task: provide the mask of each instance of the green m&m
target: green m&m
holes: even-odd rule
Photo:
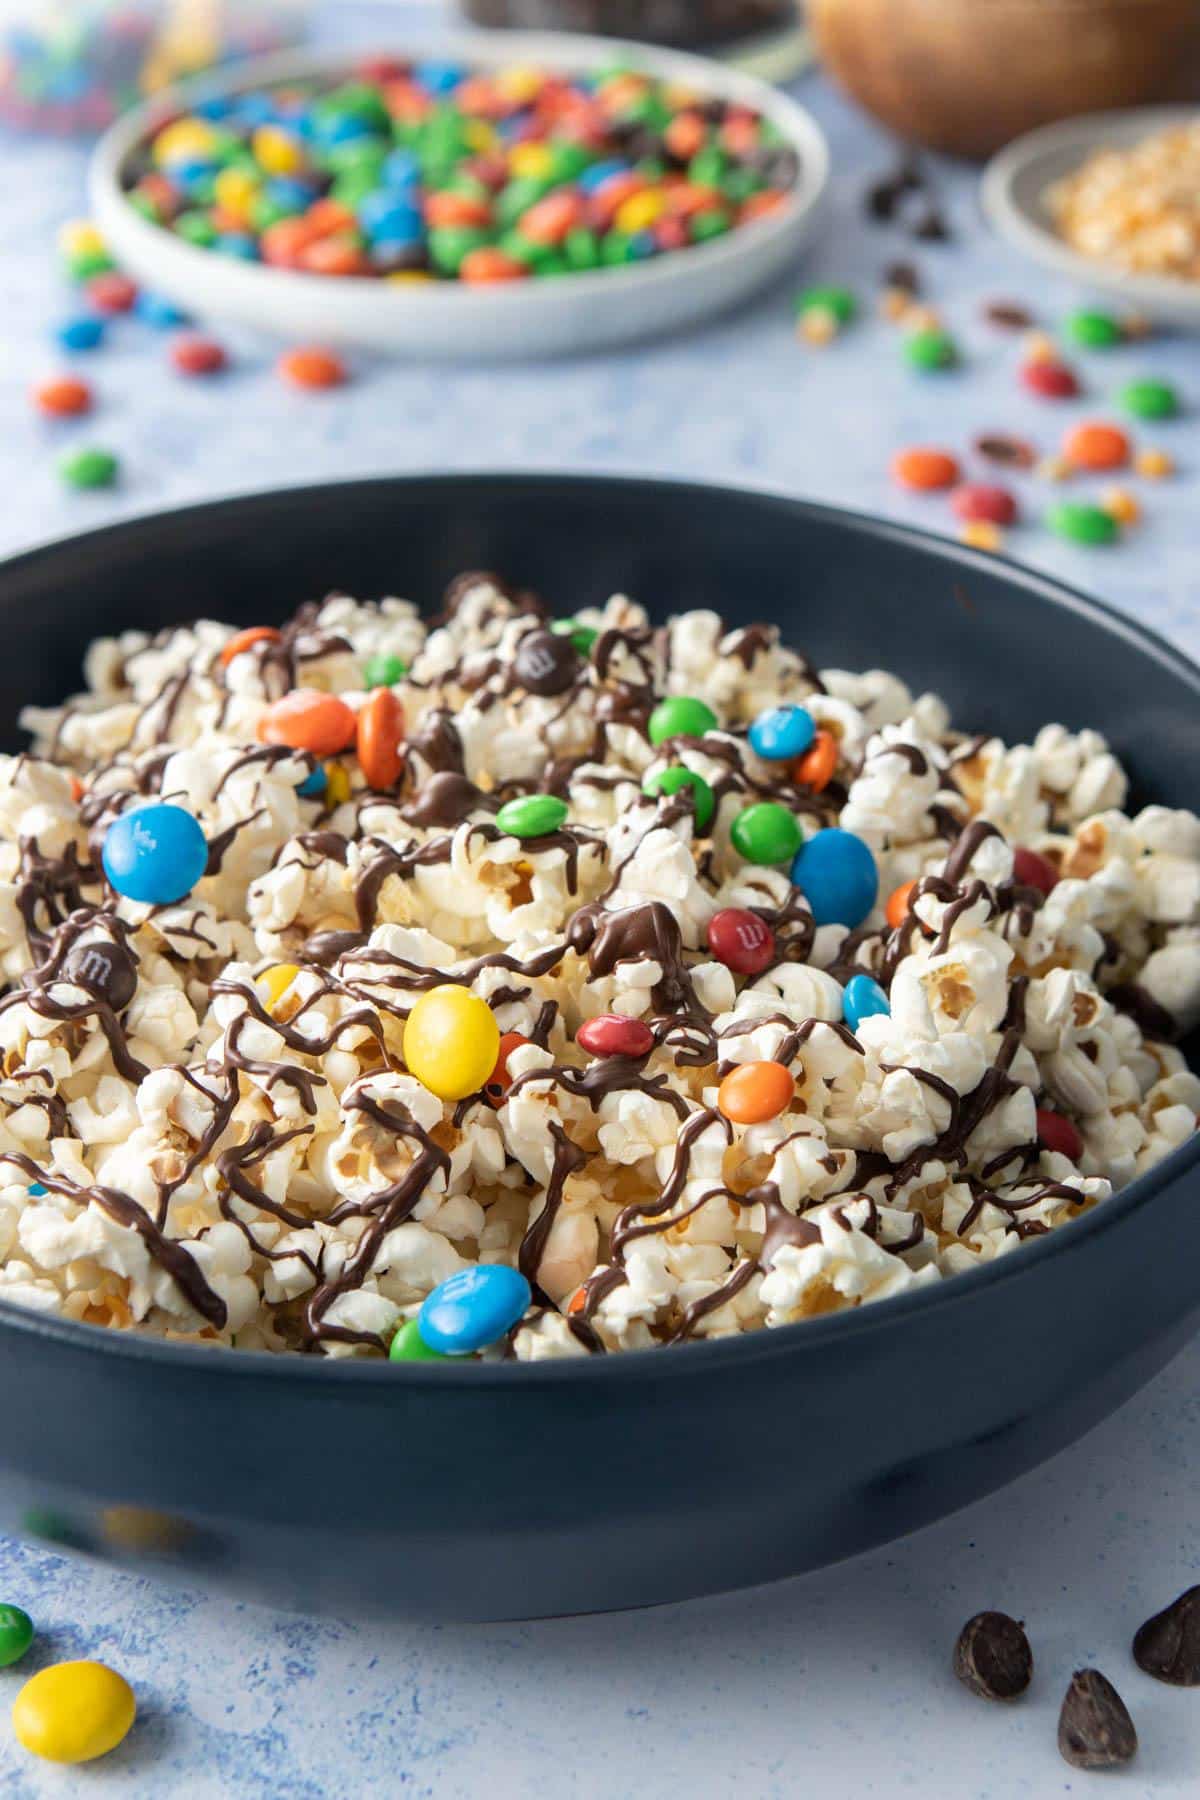
[[[579,623],[575,620],[567,618],[554,621],[551,627],[553,633],[560,636],[566,636],[580,656],[588,656],[599,634],[596,629]]]
[[[390,1361],[428,1361],[451,1360],[440,1352],[427,1345],[420,1336],[417,1318],[405,1322],[392,1338],[388,1354]]]
[[[1070,314],[1066,322],[1066,333],[1075,343],[1084,348],[1101,349],[1114,347],[1124,341],[1125,335],[1120,323],[1109,314],[1089,309],[1080,309]]]
[[[1180,410],[1178,393],[1172,385],[1164,381],[1153,379],[1142,379],[1128,383],[1121,390],[1118,396],[1119,404],[1129,413],[1138,419],[1161,420],[1175,417]]]
[[[10,1667],[24,1656],[33,1641],[34,1629],[32,1618],[20,1608],[11,1604],[0,1604],[0,1667]]]
[[[946,332],[936,329],[928,329],[910,333],[904,340],[903,354],[910,367],[923,372],[934,372],[952,367],[958,361],[958,353],[954,341]]]
[[[649,797],[672,796],[690,786],[694,795],[694,808],[697,830],[703,833],[711,822],[715,809],[715,800],[711,786],[695,771],[679,765],[675,765],[648,777],[643,783],[642,792]]]
[[[498,830],[522,840],[541,837],[557,831],[563,825],[568,813],[567,803],[558,797],[546,794],[520,797],[508,802],[500,808],[496,816]]]
[[[684,736],[701,737],[718,726],[717,716],[707,704],[693,696],[670,696],[659,702],[650,715],[647,728],[650,742],[656,746],[674,737]]]
[[[829,284],[809,287],[800,294],[794,307],[798,316],[815,311],[830,314],[840,326],[850,323],[856,315],[857,304],[854,294],[844,286]]]
[[[1112,514],[1099,506],[1082,502],[1062,501],[1053,506],[1047,514],[1047,524],[1056,534],[1072,542],[1094,546],[1110,545],[1117,540],[1119,526]]]
[[[804,839],[801,828],[794,814],[785,806],[776,802],[759,802],[739,812],[732,822],[731,837],[734,848],[745,861],[761,865],[770,865],[789,862],[799,850]]]
[[[406,665],[399,657],[381,652],[371,656],[364,665],[363,675],[364,687],[369,690],[379,687],[391,686],[403,679],[407,671]]]
[[[116,479],[118,471],[118,460],[113,453],[98,447],[92,447],[70,452],[59,460],[58,467],[60,476],[67,485],[80,489],[93,489],[111,485]]]

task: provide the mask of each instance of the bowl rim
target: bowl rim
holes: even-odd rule
[[[981,177],[980,197],[983,211],[997,233],[1036,262],[1083,287],[1111,294],[1178,318],[1200,321],[1200,284],[1177,276],[1137,274],[1086,256],[1062,240],[1040,214],[1048,180],[1041,179],[1036,205],[1030,206],[1017,198],[1017,183],[1029,172],[1037,173],[1040,163],[1067,151],[1077,153],[1079,162],[1098,149],[1125,147],[1158,130],[1177,124],[1200,123],[1200,104],[1145,106],[1078,115],[1026,132],[1001,149],[988,162]]]
[[[790,95],[760,79],[695,53],[663,49],[631,41],[565,33],[482,31],[380,44],[375,53],[410,56],[413,61],[451,59],[487,68],[526,61],[554,65],[569,73],[585,72],[627,56],[653,78],[679,81],[709,94],[743,101],[774,120],[799,158],[798,178],[780,207],[711,241],[689,247],[688,257],[665,255],[622,267],[574,273],[560,281],[535,283],[538,303],[567,307],[571,301],[607,294],[617,301],[648,289],[705,277],[741,264],[747,232],[756,251],[796,243],[817,214],[830,186],[831,158],[826,136],[811,113]],[[391,284],[372,277],[325,277],[238,260],[194,245],[140,216],[127,200],[119,176],[128,156],[160,122],[210,98],[260,86],[351,71],[371,50],[342,49],[286,51],[173,85],[122,116],[99,138],[88,164],[88,198],[101,226],[120,237],[116,247],[158,259],[179,283],[197,282],[210,292],[215,277],[225,295],[267,303],[285,292],[325,312],[334,296],[415,319],[448,303],[465,313],[484,305],[503,314],[531,304],[527,284],[521,282],[479,286],[455,282]]]
[[[1200,1130],[1161,1162],[1082,1216],[1006,1255],[937,1284],[814,1319],[671,1347],[664,1358],[662,1346],[591,1356],[521,1362],[442,1364],[326,1357],[185,1343],[78,1322],[28,1309],[0,1297],[0,1341],[12,1334],[114,1359],[161,1366],[182,1377],[215,1370],[221,1379],[301,1381],[342,1390],[346,1384],[400,1385],[407,1391],[466,1386],[537,1388],[582,1380],[591,1384],[647,1376],[698,1377],[735,1365],[788,1356],[835,1342],[853,1343],[901,1324],[914,1309],[942,1311],[969,1303],[982,1288],[1008,1282],[1119,1226],[1200,1165]],[[530,471],[488,471],[360,476],[296,486],[285,484],[137,514],[82,532],[64,534],[0,559],[0,599],[7,576],[70,551],[90,559],[102,558],[109,542],[159,524],[193,526],[200,532],[213,513],[252,513],[266,502],[286,500],[306,510],[350,492],[402,487],[418,491],[528,489],[533,484],[561,491],[594,487],[657,492],[701,506],[729,495],[807,520],[917,550],[936,562],[994,575],[998,558],[934,532],[861,511],[800,498],[779,487],[622,474]],[[1003,575],[1047,605],[1063,608],[1096,628],[1125,641],[1191,685],[1200,704],[1200,665],[1165,637],[1109,604],[1022,563],[1002,557]]]

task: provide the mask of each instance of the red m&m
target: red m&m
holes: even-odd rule
[[[1050,359],[1039,358],[1025,362],[1020,369],[1020,381],[1031,392],[1047,399],[1069,399],[1077,397],[1080,391],[1080,384],[1073,371],[1066,365]]]
[[[753,912],[742,908],[725,908],[714,914],[708,925],[707,936],[708,947],[716,958],[737,974],[754,975],[762,973],[775,960],[775,937],[770,927]]]
[[[1033,887],[1048,896],[1057,884],[1060,877],[1056,869],[1046,858],[1028,848],[1020,847],[1014,851],[1013,879],[1020,886]]]
[[[1073,1122],[1061,1114],[1049,1109],[1037,1108],[1036,1115],[1038,1142],[1044,1149],[1061,1154],[1077,1163],[1084,1149],[1082,1137]]]
[[[640,1058],[646,1056],[654,1046],[653,1033],[642,1021],[615,1014],[604,1014],[589,1019],[580,1026],[576,1034],[576,1043],[591,1055],[602,1057]]]

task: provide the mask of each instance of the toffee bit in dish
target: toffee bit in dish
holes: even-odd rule
[[[1200,1021],[1200,819],[1154,804],[1128,814],[1126,774],[1102,733],[1047,723],[1022,744],[979,733],[884,669],[818,668],[767,624],[730,624],[700,609],[659,625],[625,595],[565,612],[489,573],[454,580],[432,625],[405,601],[333,595],[285,622],[198,623],[98,640],[86,655],[87,694],[24,714],[32,748],[0,766],[0,1298],[73,1321],[244,1350],[413,1359],[582,1357],[779,1327],[946,1281],[1070,1223],[1186,1142],[1200,1110],[1200,1085],[1173,1044]],[[446,1327],[443,1306],[467,1296],[470,1330]]]

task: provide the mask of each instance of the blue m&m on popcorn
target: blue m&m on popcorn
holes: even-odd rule
[[[518,1270],[502,1264],[478,1264],[462,1269],[434,1288],[424,1301],[418,1316],[419,1337],[428,1348],[449,1356],[466,1356],[498,1342],[523,1316],[531,1301],[530,1284]]]
[[[846,984],[843,995],[843,1018],[852,1031],[856,1031],[863,1020],[871,1016],[886,1015],[890,1013],[890,1005],[887,995],[881,985],[866,973],[854,975]]]
[[[863,839],[839,827],[831,827],[817,832],[807,839],[794,857],[791,867],[791,881],[805,895],[817,926],[837,924],[853,929],[862,923],[874,906],[878,890],[878,872],[872,851]]]
[[[118,894],[142,904],[163,905],[174,904],[189,894],[207,870],[208,845],[199,822],[183,808],[166,802],[139,807],[119,816],[107,830],[101,855],[105,874]]]
[[[782,705],[763,712],[750,725],[748,735],[750,746],[759,757],[768,761],[791,761],[803,755],[812,745],[817,729],[808,710],[798,705]]]

